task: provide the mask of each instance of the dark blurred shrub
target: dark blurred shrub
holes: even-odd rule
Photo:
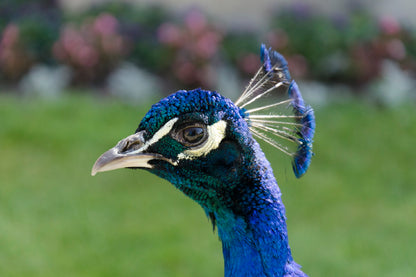
[[[123,3],[109,3],[104,5],[94,6],[82,15],[70,18],[70,21],[84,21],[90,18],[95,18],[103,13],[110,14],[117,19],[117,33],[123,38],[125,49],[128,54],[126,58],[131,62],[153,73],[164,76],[165,82],[178,87],[190,88],[203,86],[212,88],[215,81],[213,61],[218,55],[219,45],[223,36],[206,18],[202,13],[197,10],[190,11],[180,18],[175,18],[162,8],[154,5],[142,6]]]
[[[170,18],[168,12],[160,6],[154,5],[136,5],[118,2],[111,2],[93,6],[85,12],[79,15],[70,17],[68,21],[75,22],[82,22],[90,18],[94,18],[105,13],[110,14],[117,19],[118,25],[118,33],[122,36],[125,41],[125,46],[129,54],[128,60],[142,67],[154,72],[158,73],[167,66],[167,62],[165,58],[167,54],[166,49],[158,42],[157,35],[157,29],[162,23]]]
[[[63,23],[54,0],[41,0],[35,5],[33,1],[19,1],[5,0],[1,5],[1,14],[7,14],[6,20],[0,19],[0,24],[3,28],[0,59],[3,75],[14,82],[19,80],[30,68],[35,63],[48,63],[57,62],[68,66],[72,71],[73,83],[85,85],[102,85],[110,72],[114,70],[122,59],[126,59],[155,74],[167,76],[166,82],[175,82],[186,87],[204,86],[213,87],[215,77],[213,63],[218,54],[218,49],[223,35],[213,25],[209,23],[203,14],[196,10],[192,10],[183,17],[175,20],[165,10],[158,6],[140,6],[124,3],[113,2],[94,6],[82,14],[65,16],[65,23]],[[6,29],[5,22],[12,23]]]
[[[18,81],[29,69],[33,65],[34,57],[30,56],[28,52],[24,47],[22,42],[20,29],[17,25],[13,24],[9,24],[4,28],[0,42],[0,70],[3,78],[10,82]]]
[[[170,52],[167,61],[166,76],[174,76],[176,82],[178,82],[186,88],[193,88],[198,87],[213,88],[215,83],[215,62],[219,57],[219,49],[223,34],[212,24],[210,24],[204,14],[197,10],[190,10],[183,18],[183,22],[178,23],[174,22],[166,22],[159,26],[157,33],[158,41]]]
[[[2,0],[0,3],[0,25],[1,35],[0,50],[0,70],[4,80],[10,82],[18,81],[30,68],[35,63],[53,63],[50,53],[53,42],[57,39],[59,28],[61,21],[61,13],[56,2],[52,0],[29,1],[21,0],[17,1],[11,0]]]
[[[412,26],[403,25],[394,18],[387,16],[380,18],[379,23],[381,34],[377,42],[381,50],[382,55],[398,63],[402,68],[407,70],[412,73],[413,77],[416,77],[416,29]]]
[[[414,55],[411,54],[415,45],[410,38],[413,37],[408,31],[402,28],[398,22],[391,18],[382,18],[378,20],[362,9],[354,9],[341,15],[331,16],[316,13],[307,6],[300,4],[296,4],[288,8],[278,11],[273,18],[272,25],[273,31],[268,34],[268,43],[287,57],[291,67],[291,71],[294,77],[307,78],[328,82],[342,83],[354,86],[362,86],[373,80],[380,75],[383,60],[393,60],[402,65],[409,63],[409,59],[414,61]]]
[[[229,63],[233,64],[235,68],[239,71],[243,78],[251,78],[260,67],[259,53],[260,49],[260,43],[257,32],[253,31],[239,30],[232,30],[227,32],[222,43],[222,48],[225,58]]]
[[[293,77],[311,79],[328,83],[340,83],[355,87],[364,86],[379,77],[385,60],[393,61],[416,78],[416,35],[414,27],[404,26],[391,17],[376,18],[364,10],[356,8],[333,16],[319,13],[302,4],[294,4],[275,13],[270,24],[270,31],[265,34],[256,30],[221,30],[200,11],[192,10],[180,17],[174,17],[160,6],[142,5],[114,2],[93,6],[85,12],[75,15],[66,15],[64,21],[56,0],[0,0],[0,78],[16,84],[30,69],[35,63],[52,64],[57,62],[67,65],[72,71],[75,84],[102,85],[108,76],[124,60],[128,60],[144,70],[163,77],[164,85],[187,88],[202,87],[215,88],[218,68],[225,63],[238,71],[243,78],[250,78],[260,66],[258,56],[260,42],[264,42],[284,55],[288,60]]]
[[[119,21],[112,15],[107,13],[103,13],[94,18],[87,18],[79,27],[69,23],[62,27],[59,40],[54,43],[53,48],[53,56],[60,62],[70,67],[72,71],[75,84],[86,84],[101,85],[108,75],[127,54],[125,40],[119,31]]]
[[[317,14],[308,7],[302,4],[296,4],[283,10],[279,10],[273,19],[272,26],[275,30],[268,35],[269,43],[279,51],[286,55],[292,69],[294,77],[300,77],[318,79],[326,81],[354,81],[354,69],[351,73],[350,55],[349,50],[357,44],[366,44],[377,35],[376,23],[367,16],[363,14],[340,15],[333,17]],[[341,80],[344,78],[348,80]]]

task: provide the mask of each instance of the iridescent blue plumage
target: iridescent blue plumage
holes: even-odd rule
[[[311,107],[306,105],[305,104],[296,82],[293,79],[288,90],[289,97],[292,99],[291,105],[292,105],[295,115],[300,117],[297,120],[301,125],[298,130],[298,134],[300,138],[300,143],[296,152],[293,160],[292,165],[295,175],[299,178],[305,173],[308,168],[310,164],[313,153],[312,152],[312,146],[313,138],[315,130],[315,122],[314,113]]]
[[[253,135],[266,141],[293,157],[294,170],[297,177],[305,173],[311,159],[312,140],[315,126],[312,109],[304,103],[296,83],[292,82],[283,101],[249,109],[243,108],[271,91],[289,86],[290,78],[286,62],[281,55],[262,46],[261,56],[263,65],[239,100],[235,103],[215,92],[198,89],[187,91],[181,90],[161,100],[152,106],[140,123],[135,133],[122,140],[99,158],[93,168],[92,173],[125,167],[145,169],[167,180],[201,206],[217,228],[222,243],[224,260],[224,272],[226,277],[255,276],[293,276],[302,277],[306,276],[294,261],[289,246],[284,205],[281,199],[281,192],[269,163]],[[265,132],[270,132],[280,138],[298,144],[295,154],[268,137]],[[259,116],[256,112],[276,108],[282,106],[291,106],[291,115],[268,114]]]
[[[298,122],[302,125],[299,129],[299,135],[305,140],[311,142],[313,138],[315,129],[315,122],[314,113],[311,107],[305,104],[303,100],[302,96],[299,90],[298,86],[293,79],[288,90],[288,96],[292,99],[291,104],[294,112],[296,116],[299,116]]]
[[[277,70],[274,69],[277,67],[279,72],[283,73],[284,78],[280,78],[286,80],[291,80],[290,72],[289,71],[287,62],[283,56],[279,53],[275,51],[273,51],[270,47],[268,50],[264,44],[262,44],[261,47],[260,57],[264,72],[268,74],[276,74]]]
[[[214,91],[209,91],[200,89],[196,89],[191,91],[181,90],[159,101],[158,103],[154,104],[142,120],[136,132],[142,129],[146,129],[148,134],[152,134],[171,118],[187,113],[198,112],[206,114],[210,124],[220,116],[224,115],[229,118],[245,117],[244,111],[235,106],[231,100]]]
[[[271,104],[262,105],[247,110],[247,118],[250,122],[251,126],[251,130],[255,136],[277,148],[286,154],[292,157],[292,165],[296,177],[301,177],[307,170],[309,166],[313,155],[312,150],[312,145],[315,127],[315,120],[313,110],[311,107],[305,104],[299,89],[295,81],[291,79],[287,62],[281,54],[262,45],[260,54],[262,65],[261,69],[257,73],[251,81],[242,95],[236,102],[240,107],[245,107],[249,105],[254,105],[260,99],[269,96],[280,97],[284,99]],[[285,140],[296,143],[296,150],[291,152],[290,148],[284,145]],[[280,108],[288,105],[291,107],[291,111],[292,115],[288,115]]]

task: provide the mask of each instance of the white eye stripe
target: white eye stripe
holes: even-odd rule
[[[143,146],[136,150],[132,152],[131,153],[131,154],[138,153],[145,151],[149,147],[160,140],[163,137],[169,133],[178,119],[179,118],[174,118],[170,120],[157,131],[150,140],[146,141]]]
[[[210,126],[207,126],[208,137],[206,141],[198,148],[186,150],[178,155],[177,158],[178,160],[183,159],[193,159],[207,155],[211,151],[219,147],[219,145],[225,136],[227,123],[223,120],[217,122]],[[129,153],[129,154],[133,154],[142,152],[148,149],[152,145],[156,143],[165,136],[170,133],[175,123],[177,122],[178,118],[173,118],[164,125],[155,133],[153,137],[144,143],[143,146],[136,150]],[[172,161],[171,164],[177,165],[177,162]]]
[[[217,122],[212,125],[207,127],[208,136],[206,141],[198,148],[186,150],[178,155],[178,159],[195,159],[195,158],[207,155],[209,152],[217,148],[225,136],[227,123],[223,120]]]

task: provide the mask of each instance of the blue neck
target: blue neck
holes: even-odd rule
[[[239,187],[245,190],[238,202],[241,209],[238,213],[234,210],[220,209],[213,211],[218,229],[218,234],[222,242],[225,267],[225,276],[306,276],[292,258],[288,240],[284,205],[281,200],[281,193],[273,174],[271,167],[260,148],[254,143],[254,158],[250,161],[255,163],[257,168],[254,175],[240,179]]]
[[[222,242],[225,267],[225,276],[283,276],[285,272],[285,267],[287,263],[292,261],[291,253],[288,243],[287,232],[284,213],[284,207],[280,199],[280,194],[277,189],[276,193],[271,193],[272,201],[262,206],[258,206],[247,217],[237,216],[231,213],[215,213],[219,236]]]

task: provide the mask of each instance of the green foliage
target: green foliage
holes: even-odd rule
[[[19,25],[21,34],[22,44],[26,46],[26,50],[28,51],[31,56],[35,57],[36,62],[40,62],[50,64],[55,62],[52,57],[51,52],[51,48],[54,42],[58,39],[59,29],[59,24],[53,20],[49,18],[45,18],[45,15],[37,14],[30,17],[23,18],[19,20]]]
[[[61,13],[58,4],[58,0],[39,0],[35,1],[31,0],[2,0],[0,3],[0,30],[2,30],[7,24],[38,14],[38,15],[43,14],[46,20],[54,20],[59,19]]]
[[[52,61],[50,53],[53,42],[58,38],[58,34],[61,23],[61,11],[58,6],[56,1],[52,0],[42,0],[38,1],[22,0],[17,1],[11,0],[5,0],[0,2],[0,31],[3,31],[8,24],[16,24],[20,29],[21,42],[29,53],[35,58],[37,62],[48,63]]]
[[[379,28],[377,24],[377,20],[371,15],[366,11],[360,10],[350,12],[347,20],[347,24],[344,29],[345,32],[339,32],[338,35],[344,37],[342,40],[344,41],[344,47],[351,47],[355,44],[359,42],[367,42],[372,40],[376,38],[379,34]]]
[[[168,17],[167,11],[160,6],[152,5],[134,5],[121,2],[107,2],[109,3],[98,4],[91,6],[87,11],[80,14],[70,15],[68,20],[73,21],[82,21],[86,19],[86,18],[95,17],[103,13],[109,13],[118,18],[122,22],[139,24],[140,26],[144,26],[153,28],[157,28],[164,19],[165,21]]]
[[[258,69],[260,65],[259,57],[259,46],[261,43],[257,37],[254,31],[243,31],[240,30],[236,31],[231,31],[226,34],[223,41],[222,46],[223,53],[227,61],[232,64],[236,66],[239,71],[247,78],[251,78]]]
[[[57,40],[61,23],[61,11],[58,7],[56,1],[52,0],[31,1],[25,0],[16,1],[10,0],[5,0],[0,2],[0,72],[4,81],[12,83],[17,81],[26,74],[32,65],[36,63],[43,63],[50,64],[55,62],[52,57],[51,52],[53,43]]]
[[[71,97],[54,102],[8,98],[2,93],[0,101],[0,140],[1,148],[0,171],[0,276],[183,276],[221,276],[223,268],[221,246],[201,208],[165,181],[144,171],[121,170],[90,176],[91,167],[97,157],[120,139],[132,133],[151,104],[138,108],[107,100],[99,100],[73,93]],[[344,103],[316,111],[317,127],[314,149],[315,154],[309,172],[299,180],[294,178],[289,159],[274,149],[264,146],[267,157],[271,162],[282,191],[287,211],[289,238],[295,259],[310,276],[413,276],[416,251],[414,247],[416,194],[414,166],[416,126],[416,110],[411,106],[403,106],[396,109],[384,110],[355,103]]]
[[[283,12],[275,17],[276,23],[275,22],[276,27],[286,31],[289,41],[287,47],[291,54],[300,54],[306,57],[315,70],[319,71],[315,74],[322,74],[323,68],[315,67],[321,64],[321,61],[327,57],[328,53],[332,53],[343,46],[340,31],[331,21],[330,19],[322,15],[318,15],[311,17],[296,16],[292,13]]]
[[[411,41],[412,32],[395,19],[387,16],[378,18],[372,15],[367,11],[359,8],[348,10],[339,15],[332,16],[319,13],[307,6],[293,4],[285,9],[281,9],[274,15],[271,23],[272,29],[269,44],[287,57],[295,78],[308,78],[325,82],[342,83],[351,86],[362,86],[377,79],[382,74],[382,64],[384,60],[391,60],[410,71],[415,73],[414,56],[410,54],[415,51]]]

